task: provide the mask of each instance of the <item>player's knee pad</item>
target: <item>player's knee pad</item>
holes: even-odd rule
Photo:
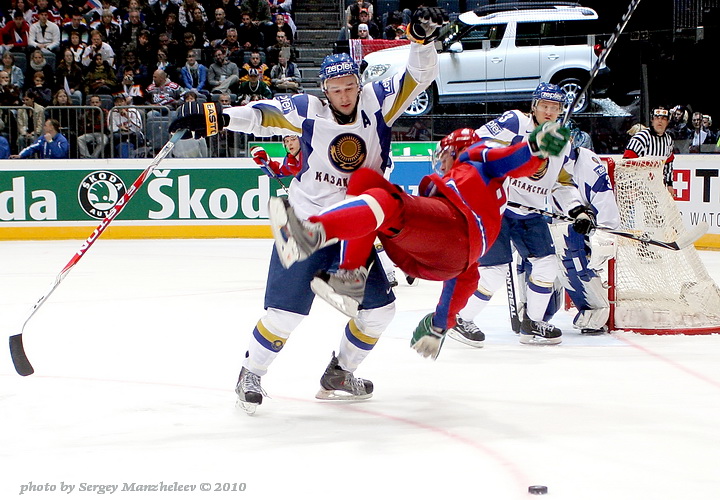
[[[264,317],[260,320],[266,329],[275,334],[287,338],[294,329],[297,328],[305,316],[300,314],[273,308],[268,308]]]
[[[505,284],[508,268],[507,264],[500,264],[502,265],[482,266],[479,269],[480,277],[478,285],[478,292],[487,297],[492,297],[493,294]]]
[[[541,288],[552,289],[554,280],[557,276],[558,272],[556,257],[555,254],[539,258],[535,257],[531,257],[528,259],[532,266],[532,272],[529,278],[530,284]]]
[[[378,338],[387,328],[394,317],[395,313],[395,305],[394,302],[378,308],[370,309],[362,309],[358,312],[358,316],[354,321],[358,329],[366,335]]]

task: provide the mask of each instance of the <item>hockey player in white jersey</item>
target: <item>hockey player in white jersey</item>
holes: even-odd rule
[[[601,231],[593,232],[591,227],[589,234],[580,234],[571,223],[555,223],[550,226],[560,266],[559,281],[567,292],[578,311],[574,319],[574,326],[584,334],[599,334],[607,332],[605,326],[609,316],[609,305],[607,293],[600,272],[605,262],[614,255],[615,236]],[[620,226],[619,212],[610,179],[606,167],[594,152],[584,147],[578,147],[571,151],[570,159],[565,168],[578,188],[581,204],[570,209],[568,213],[573,217],[583,214],[600,226],[616,229]],[[576,199],[562,199],[569,193],[561,190],[554,193],[555,204],[557,208],[574,204]],[[551,309],[547,314],[555,314]]]
[[[495,292],[504,285],[509,265],[512,261],[512,246],[532,264],[532,271],[527,280],[520,280],[519,286],[525,286],[526,307],[520,324],[520,342],[524,344],[560,344],[562,333],[560,329],[544,321],[544,315],[553,293],[553,286],[558,270],[554,248],[547,221],[544,217],[516,208],[508,207],[504,214],[500,235],[489,251],[480,260],[480,278],[477,291],[469,300],[466,306],[458,315],[458,325],[448,333],[450,337],[476,347],[481,347],[482,333],[473,320],[486,306]],[[557,121],[567,97],[564,92],[555,84],[541,83],[534,92],[530,115],[517,110],[508,111],[498,118],[489,122],[476,131],[480,137],[495,139],[501,143],[510,145],[525,140],[539,124]],[[553,188],[569,191],[564,199],[578,199],[577,189],[571,184],[559,185],[559,177],[570,153],[570,144],[560,155],[548,158],[544,167],[531,177],[508,179],[505,186],[508,200],[530,207],[547,207]]]
[[[272,100],[257,101],[244,106],[224,109],[223,123],[230,130],[264,136],[295,134],[300,137],[302,166],[290,183],[288,199],[296,215],[303,219],[318,213],[324,208],[344,199],[350,175],[362,167],[382,172],[390,164],[391,126],[417,95],[434,80],[438,72],[437,53],[432,43],[439,33],[440,26],[447,22],[447,14],[440,8],[421,8],[415,12],[407,29],[411,43],[406,70],[379,82],[360,85],[358,65],[346,54],[334,54],[326,57],[321,66],[320,81],[328,103],[308,94],[281,95]],[[309,312],[314,298],[309,284],[317,272],[333,269],[339,261],[340,245],[331,245],[314,254],[311,258],[285,269],[275,248],[272,253],[265,296],[266,313],[254,328],[236,387],[239,405],[250,414],[264,400],[261,380],[291,334]],[[330,362],[320,380],[321,388],[316,397],[322,399],[365,399],[372,396],[373,382],[355,377],[353,373],[375,345],[394,315],[394,295],[380,266],[371,266],[366,290],[358,317],[350,320],[345,328],[337,355],[333,354]],[[180,113],[172,128],[202,128],[204,120]]]

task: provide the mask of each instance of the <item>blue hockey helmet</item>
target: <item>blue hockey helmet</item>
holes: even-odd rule
[[[532,97],[533,106],[540,100],[544,100],[557,102],[564,106],[566,102],[567,97],[565,92],[562,88],[555,84],[541,82],[535,90]]]
[[[327,80],[352,75],[356,77],[359,84],[359,78],[360,72],[359,67],[349,54],[345,53],[338,54],[332,54],[325,57],[321,65],[319,75],[322,87],[324,90]]]

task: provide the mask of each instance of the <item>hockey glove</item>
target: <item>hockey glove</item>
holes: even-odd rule
[[[435,360],[438,356],[445,339],[445,330],[442,330],[432,325],[433,313],[428,313],[420,322],[413,333],[410,345],[415,350],[422,356],[428,358]]]
[[[443,8],[433,7],[421,7],[414,12],[407,27],[406,34],[407,38],[413,42],[419,43],[425,45],[432,42],[439,37],[440,27],[450,22],[447,12]]]
[[[256,146],[250,149],[253,160],[268,177],[273,178],[278,178],[279,176],[273,167],[274,167],[273,163],[277,164],[277,162],[273,162],[269,157],[266,151],[260,146]]]
[[[171,134],[180,129],[186,129],[195,133],[196,137],[200,137],[216,135],[223,128],[225,120],[230,118],[222,114],[222,107],[217,103],[210,102],[203,103],[193,102],[189,102],[180,106],[177,111],[177,118],[170,123],[169,130]]]
[[[597,231],[590,237],[591,247],[590,261],[589,261],[588,265],[591,269],[596,270],[602,269],[606,262],[611,258],[615,258],[616,250],[616,236],[612,234],[601,231]]]
[[[575,219],[572,226],[575,231],[579,234],[590,236],[594,233],[597,226],[595,215],[593,211],[590,208],[582,206],[577,206],[569,211],[568,214]]]
[[[529,136],[528,140],[533,155],[545,158],[552,156],[558,156],[562,151],[570,139],[570,130],[565,127],[561,127],[557,122],[547,122],[535,128],[535,129]]]

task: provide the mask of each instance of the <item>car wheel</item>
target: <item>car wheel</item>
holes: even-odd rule
[[[433,107],[433,87],[429,87],[419,94],[410,104],[406,110],[404,115],[413,116],[421,116],[430,113]]]
[[[582,91],[583,85],[579,79],[573,78],[569,78],[559,82],[558,85],[566,92],[568,105],[573,102],[577,95]],[[573,113],[580,113],[585,111],[589,108],[590,100],[587,93],[579,98],[573,110]]]

